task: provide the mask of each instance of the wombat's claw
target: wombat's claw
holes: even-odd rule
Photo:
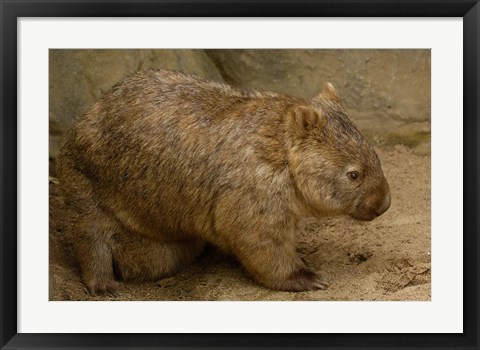
[[[305,268],[311,275],[312,280],[313,280],[311,284],[312,286],[312,290],[319,289],[325,289],[329,286],[329,282],[325,281],[321,274],[315,271],[315,269],[308,264],[302,256],[301,259],[304,264],[305,264]]]
[[[322,289],[322,290],[327,288],[329,285],[329,283],[323,280],[321,280],[319,281],[314,283],[313,286],[317,289]]]
[[[325,289],[328,285],[315,271],[308,267],[304,267],[293,273],[291,275],[287,280],[283,282],[280,289],[288,291],[311,291],[321,289]]]
[[[113,297],[118,297],[119,295],[118,290],[120,286],[120,284],[116,281],[109,281],[107,282],[97,282],[87,284],[87,288],[86,289],[88,293],[92,296],[103,295]]]

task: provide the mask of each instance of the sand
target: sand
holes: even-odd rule
[[[65,207],[59,186],[55,179],[54,165],[51,161],[50,201],[49,205],[50,213],[50,300],[228,300],[232,301],[251,300],[398,300],[431,300],[431,253],[430,156],[420,154],[398,144],[392,149],[377,149],[384,171],[390,185],[392,196],[392,207],[382,216],[371,222],[361,222],[345,217],[327,218],[319,221],[312,219],[302,220],[299,226],[298,247],[300,254],[326,278],[330,285],[327,289],[307,292],[282,292],[269,290],[254,282],[237,261],[209,245],[195,263],[173,276],[157,281],[139,283],[123,282],[118,297],[99,296],[91,297],[85,290],[81,281],[80,268],[65,233],[69,223],[69,212]]]

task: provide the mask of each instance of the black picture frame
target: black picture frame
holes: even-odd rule
[[[362,348],[409,349],[479,349],[479,310],[478,293],[479,269],[478,182],[479,118],[480,6],[477,0],[423,0],[419,1],[397,0],[392,1],[382,0],[270,0],[251,1],[247,0],[187,0],[165,1],[152,0],[100,1],[74,1],[38,0],[24,1],[0,0],[1,22],[1,150],[0,273],[0,308],[1,312],[0,341],[1,349],[120,348],[219,348],[223,349],[284,348],[353,349]],[[460,334],[26,334],[17,332],[17,102],[17,18],[22,17],[156,17],[260,17],[463,17],[463,88],[464,204],[463,231],[464,253],[464,332]]]

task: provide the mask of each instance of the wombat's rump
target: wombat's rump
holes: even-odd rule
[[[298,291],[322,288],[327,284],[297,255],[295,244],[296,222],[303,217],[347,214],[357,219],[370,220],[386,211],[391,203],[389,189],[376,154],[349,118],[334,88],[328,83],[317,97],[307,100],[271,92],[246,91],[176,72],[152,70],[134,74],[115,86],[77,121],[70,131],[57,161],[57,171],[67,202],[77,215],[69,233],[80,262],[84,281],[90,293],[114,293],[118,285],[116,279],[158,279],[193,261],[208,241],[234,255],[259,283],[274,289]]]

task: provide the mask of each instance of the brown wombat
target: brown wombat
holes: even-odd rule
[[[199,256],[206,241],[234,255],[258,282],[270,288],[289,291],[300,291],[324,288],[327,284],[296,253],[295,231],[298,220],[303,217],[346,214],[360,220],[371,220],[385,212],[390,207],[390,192],[377,155],[349,118],[333,86],[327,83],[321,93],[309,100],[272,92],[247,91],[176,72],[151,70],[135,73],[112,88],[79,119],[70,131],[58,158],[57,169],[66,200],[76,214],[69,232],[81,266],[84,282],[91,294],[114,293],[119,284],[115,280],[156,279],[173,273]]]

